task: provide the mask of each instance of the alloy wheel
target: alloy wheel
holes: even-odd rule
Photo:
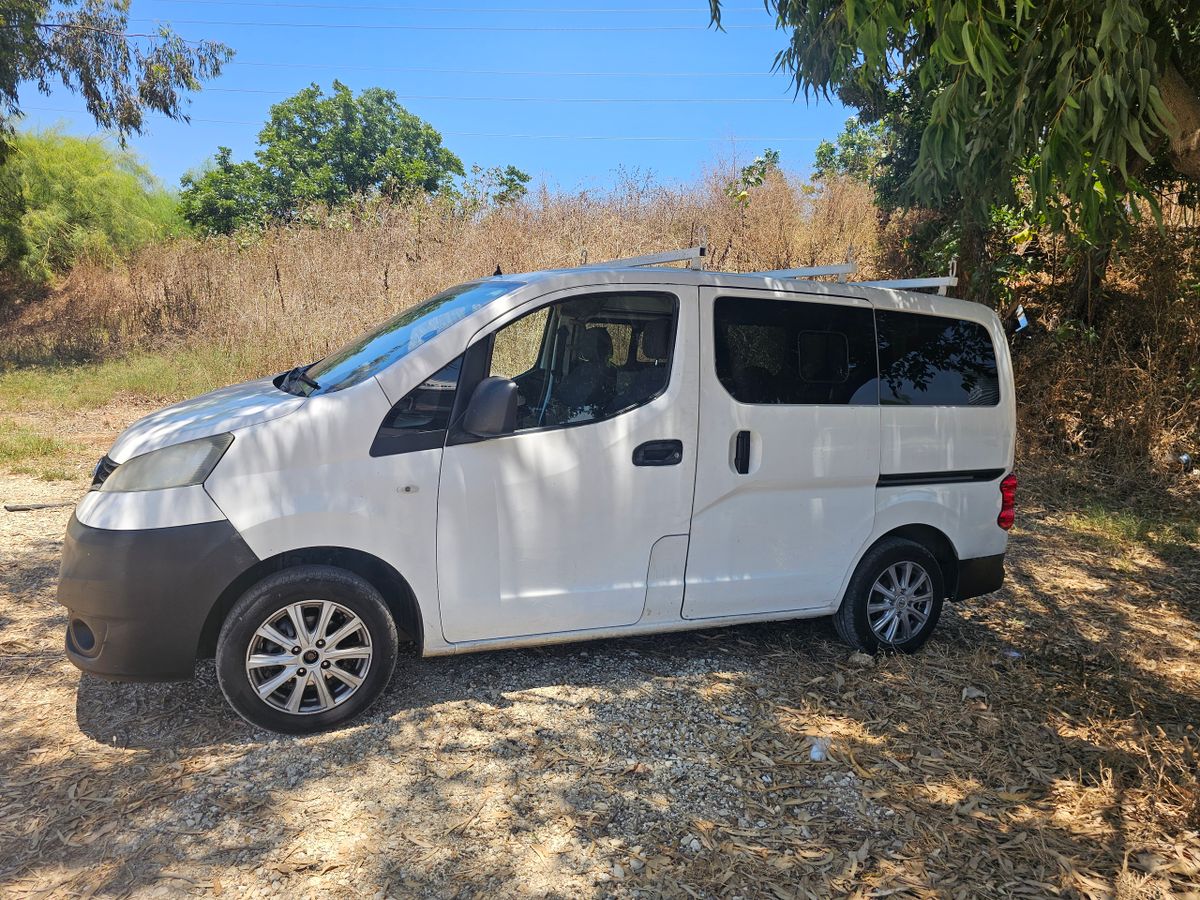
[[[881,573],[872,586],[868,596],[867,609],[868,624],[876,637],[885,644],[903,644],[921,631],[930,618],[934,604],[933,583],[927,571],[919,563],[904,561],[891,565]]]
[[[370,633],[360,617],[344,606],[328,600],[306,600],[287,605],[270,614],[255,631],[247,648],[245,670],[251,686],[263,702],[280,711],[295,715],[310,715],[325,712],[347,701],[361,687],[371,665],[373,652]]]

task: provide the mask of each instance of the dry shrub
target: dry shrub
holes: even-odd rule
[[[1150,226],[1136,234],[1128,249],[1111,266],[1105,292],[1090,326],[1074,319],[1068,279],[1046,275],[1028,279],[1016,286],[1016,296],[1032,314],[1035,326],[1014,341],[1022,441],[1022,463],[1050,467],[1069,460],[1089,480],[1128,491],[1178,471],[1177,453],[1200,451],[1200,298],[1197,294],[1200,266],[1196,233],[1190,229],[1172,229],[1164,234]]]
[[[866,187],[834,182],[815,189],[777,174],[753,191],[748,205],[735,204],[723,191],[735,171],[730,167],[714,171],[696,188],[668,188],[636,173],[624,173],[613,192],[540,193],[534,200],[472,216],[434,199],[423,198],[401,205],[371,203],[307,217],[304,224],[276,228],[255,239],[184,239],[148,247],[119,269],[81,264],[48,299],[27,306],[7,329],[7,358],[75,359],[183,342],[229,351],[247,374],[277,370],[295,362],[315,359],[397,310],[453,284],[491,274],[498,264],[508,273],[577,265],[585,255],[591,261],[692,245],[706,228],[714,267],[742,271],[841,261],[851,243],[868,275],[874,259],[875,213]]]

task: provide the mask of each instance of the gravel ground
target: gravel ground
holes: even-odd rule
[[[209,662],[189,684],[116,685],[80,675],[60,653],[65,617],[53,600],[60,541],[70,509],[0,515],[0,893],[9,896],[590,896],[812,897],[825,896],[1200,896],[1200,814],[1193,724],[1200,721],[1200,680],[1192,663],[1200,646],[1200,566],[1193,548],[1170,562],[1135,548],[1113,549],[1072,528],[1062,514],[1026,509],[1014,543],[1008,587],[996,597],[949,610],[933,643],[918,658],[869,658],[847,652],[822,620],[436,659],[402,658],[389,690],[362,722],[331,734],[295,740],[254,731],[224,706]],[[0,498],[9,503],[73,499],[82,486],[0,475]]]

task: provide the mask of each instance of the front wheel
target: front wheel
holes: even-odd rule
[[[943,574],[937,560],[925,547],[906,539],[889,538],[880,542],[866,554],[851,580],[840,608],[832,619],[842,641],[861,651],[873,653],[881,649],[892,649],[907,653],[915,652],[928,640],[938,621],[946,592]]]
[[[216,651],[217,680],[229,704],[249,723],[272,731],[297,734],[318,732],[336,727],[362,712],[383,692],[395,667],[398,643],[395,624],[383,598],[367,581],[349,571],[327,566],[303,566],[273,574],[249,589],[232,609],[221,630]]]

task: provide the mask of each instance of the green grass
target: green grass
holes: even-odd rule
[[[62,480],[73,480],[79,476],[78,467],[71,464],[87,451],[84,447],[39,433],[37,430],[8,421],[0,420],[0,466],[14,473],[30,475],[47,481]]]
[[[141,353],[113,360],[72,365],[39,365],[16,367],[0,370],[0,411],[18,412],[41,411],[74,411],[102,406],[116,399],[130,397],[167,404],[245,379],[238,360],[216,350],[180,350],[161,354]]]
[[[1200,519],[1193,515],[1165,510],[1139,510],[1128,508],[1114,508],[1103,503],[1094,501],[1083,505],[1070,515],[1069,522],[1075,530],[1091,536],[1107,547],[1116,550],[1135,544],[1162,555],[1194,551],[1195,544],[1200,543]]]

